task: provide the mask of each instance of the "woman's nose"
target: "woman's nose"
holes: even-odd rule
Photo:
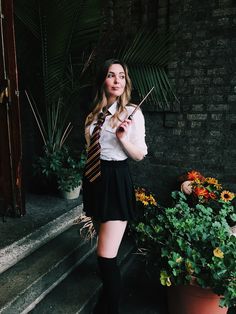
[[[115,78],[114,82],[117,83],[119,82],[119,77],[117,76],[115,76]]]

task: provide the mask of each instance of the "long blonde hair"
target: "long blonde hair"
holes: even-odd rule
[[[119,117],[122,112],[127,112],[126,105],[129,103],[131,95],[132,86],[128,71],[127,65],[121,61],[116,59],[110,59],[106,60],[98,73],[97,80],[97,88],[95,97],[93,102],[94,108],[92,112],[87,116],[85,126],[89,126],[96,118],[98,114],[107,104],[107,99],[105,94],[104,85],[105,80],[107,76],[108,71],[111,65],[115,64],[119,64],[123,67],[125,74],[126,83],[124,91],[122,95],[118,97],[117,101],[118,105],[118,109],[112,117],[110,121],[113,126],[118,122],[116,121],[121,121]]]

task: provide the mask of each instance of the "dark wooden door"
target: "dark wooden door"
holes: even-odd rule
[[[22,196],[22,149],[21,134],[20,113],[17,69],[14,28],[13,5],[13,0],[0,0],[0,33],[1,31],[0,40],[0,211],[1,215],[7,216],[9,215],[20,216],[25,214],[25,208]]]

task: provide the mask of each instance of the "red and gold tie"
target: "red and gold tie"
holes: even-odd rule
[[[85,167],[85,175],[88,179],[90,182],[94,182],[101,174],[100,163],[100,157],[101,147],[99,142],[101,130],[103,124],[105,120],[106,116],[110,114],[107,110],[106,113],[101,112],[98,116],[97,124],[96,125],[93,131],[91,138],[90,144],[88,150],[87,157],[87,161]]]

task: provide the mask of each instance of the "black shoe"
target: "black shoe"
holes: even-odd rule
[[[92,314],[108,314],[107,303],[106,304],[105,299],[103,294],[102,292],[98,298],[98,300],[92,312]]]

